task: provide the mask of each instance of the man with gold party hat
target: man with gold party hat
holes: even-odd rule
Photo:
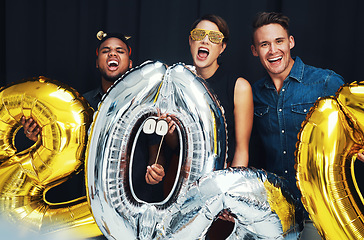
[[[96,48],[96,68],[100,71],[101,82],[100,86],[92,90],[87,92],[83,95],[90,105],[94,110],[98,110],[98,105],[101,101],[102,97],[114,83],[114,82],[122,77],[128,70],[132,68],[132,61],[130,57],[132,50],[128,41],[129,37],[121,33],[106,33],[102,31],[99,31],[96,36],[99,41]],[[164,168],[158,164],[152,164],[148,166],[145,175],[145,180],[148,185],[155,185],[161,182],[165,175]],[[35,121],[31,118],[27,120],[23,117],[22,122],[25,135],[31,140],[36,141],[41,130]],[[85,195],[83,173],[75,176],[82,177],[82,178],[79,182],[81,182],[82,194]],[[149,151],[153,151],[150,149],[155,149],[154,144],[154,140],[149,139]],[[170,117],[165,117],[172,126],[173,122]],[[64,188],[74,188],[74,186],[69,186],[71,187],[64,186]]]
[[[129,70],[132,66],[131,53],[131,48],[128,42],[129,37],[126,36],[120,33],[105,33],[102,31],[97,32],[97,37],[100,41],[96,49],[96,67],[99,71],[101,76],[101,84],[99,87],[84,94],[84,96],[86,99],[95,110],[97,109],[97,105],[101,100],[102,95],[113,85],[113,83]]]
[[[99,41],[96,48],[96,68],[99,70],[101,79],[100,86],[83,94],[86,99],[94,110],[97,110],[98,103],[100,102],[103,95],[111,87],[113,83],[129,70],[132,66],[131,53],[132,50],[128,41],[131,38],[121,33],[107,33],[100,31],[95,35]],[[37,141],[38,135],[41,131],[36,122],[31,118],[26,120],[23,116],[22,122],[24,130],[24,133],[30,140]]]
[[[126,36],[121,33],[106,33],[102,31],[99,31],[96,36],[99,41],[96,47],[96,67],[100,73],[101,81],[99,87],[87,92],[83,95],[93,109],[97,111],[98,104],[101,100],[102,97],[114,83],[118,79],[132,67],[131,52],[131,48],[128,42],[129,37]],[[62,196],[66,196],[67,200],[86,195],[84,177],[83,171],[73,177],[71,182],[66,182],[62,185],[58,186],[63,189],[57,189],[60,191],[50,191],[48,195],[51,198],[58,198],[58,192],[62,192]],[[41,129],[38,125],[32,118],[26,120],[23,116],[22,121],[25,136],[33,141],[37,141],[38,137],[41,133]],[[55,196],[52,195],[54,192]]]

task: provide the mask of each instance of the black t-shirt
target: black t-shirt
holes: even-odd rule
[[[234,106],[234,92],[236,80],[238,79],[238,76],[230,73],[226,71],[221,65],[212,77],[206,79],[209,88],[216,94],[219,101],[224,111],[227,126],[228,136],[227,143],[228,141],[228,155],[227,162],[232,162],[234,157],[235,149],[235,129]]]

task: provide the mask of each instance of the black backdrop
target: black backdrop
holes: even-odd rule
[[[260,11],[275,11],[282,12],[291,18],[291,33],[295,36],[296,45],[291,54],[301,57],[305,63],[319,67],[332,69],[344,77],[346,82],[364,80],[361,70],[364,54],[363,20],[364,0],[195,0],[30,0],[0,0],[0,86],[26,78],[42,75],[65,83],[83,93],[99,85],[99,77],[95,67],[95,47],[97,43],[96,34],[100,29],[107,32],[120,31],[132,36],[131,45],[133,49],[132,56],[135,66],[149,59],[162,61],[168,64],[179,62],[191,64],[188,42],[189,28],[195,19],[206,13],[213,13],[221,16],[228,22],[231,32],[231,39],[225,52],[222,57],[222,61],[229,69],[238,73],[252,83],[262,77],[264,72],[257,58],[253,57],[250,50],[251,36],[251,22],[255,14]]]
[[[107,32],[120,31],[132,36],[132,58],[135,66],[149,59],[162,61],[168,64],[179,62],[191,64],[188,42],[189,27],[195,19],[206,13],[220,14],[228,23],[231,31],[231,40],[222,58],[223,64],[247,79],[252,83],[260,78],[264,73],[258,59],[252,56],[250,51],[251,33],[251,22],[255,14],[260,11],[279,11],[291,17],[291,33],[295,36],[296,44],[292,54],[301,57],[305,63],[324,68],[330,68],[343,76],[346,82],[364,79],[359,72],[364,62],[363,29],[364,21],[362,15],[364,8],[364,0],[306,0],[302,1],[286,0],[129,0],[67,0],[57,1],[37,0],[25,1],[2,0],[1,7],[2,30],[0,63],[1,86],[21,79],[41,75],[64,82],[82,93],[96,86],[99,80],[95,66],[95,46],[97,42],[95,35],[100,29]]]

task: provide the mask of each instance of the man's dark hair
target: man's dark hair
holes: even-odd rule
[[[252,24],[253,31],[252,34],[252,42],[254,45],[254,35],[257,29],[263,26],[271,24],[278,24],[282,26],[287,32],[288,36],[290,35],[289,30],[289,18],[281,13],[273,12],[261,12],[256,15],[256,16]]]

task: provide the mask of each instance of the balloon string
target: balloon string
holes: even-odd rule
[[[155,163],[156,164],[158,160],[160,152],[160,151],[164,137],[164,135],[163,135],[160,143],[156,158]]]

